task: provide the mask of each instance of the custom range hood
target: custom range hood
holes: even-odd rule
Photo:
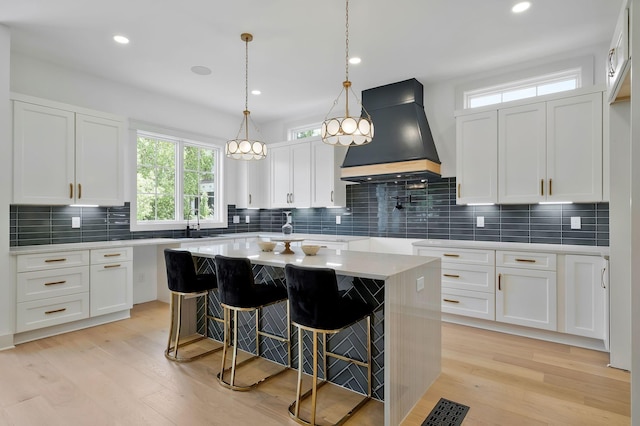
[[[361,146],[349,147],[342,166],[341,180],[363,183],[370,182],[409,180],[427,180],[440,177],[440,162],[423,106],[423,85],[414,78],[362,91],[362,104],[371,117],[374,127],[374,136],[371,143]]]

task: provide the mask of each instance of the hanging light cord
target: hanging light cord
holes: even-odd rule
[[[349,25],[349,20],[348,22],[349,14],[349,2],[350,1],[346,0],[346,18],[345,23],[346,21],[345,30],[345,53],[346,51],[345,60],[345,66],[346,74],[345,72],[346,77],[345,80],[349,82]]]
[[[245,139],[247,140],[249,139],[248,124],[248,118],[249,114],[248,105],[248,48],[249,40],[248,36],[245,40],[245,108],[244,112],[245,118]]]

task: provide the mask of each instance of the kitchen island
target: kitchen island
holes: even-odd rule
[[[375,306],[372,328],[373,362],[373,397],[384,402],[384,425],[398,425],[441,372],[440,287],[440,258],[360,252],[341,250],[321,249],[316,256],[305,256],[299,247],[294,248],[294,254],[281,254],[278,246],[274,252],[262,252],[256,244],[218,244],[189,248],[196,259],[199,272],[213,271],[213,257],[218,254],[235,257],[248,257],[252,263],[256,282],[268,285],[285,286],[284,267],[288,262],[311,267],[329,267],[336,271],[340,289],[346,291],[346,296],[364,301]],[[339,361],[327,367],[329,381],[362,393],[366,388],[365,375],[354,367],[347,367]],[[332,351],[348,352],[355,356],[363,351],[362,345],[364,333],[363,324],[357,324],[331,338],[328,343]],[[261,327],[281,335],[286,334],[286,306],[273,305],[262,311]],[[286,365],[287,357],[286,350],[280,342],[263,339],[261,345],[263,357]],[[211,292],[207,311],[216,316],[221,316],[217,292]],[[254,317],[240,318],[242,328],[250,329],[241,334],[252,335],[250,328],[255,322]],[[221,327],[214,321],[209,321],[210,336],[220,339]],[[251,340],[239,343],[240,348],[254,351]],[[291,354],[297,354],[294,332]],[[294,356],[291,367],[297,366],[297,360]]]

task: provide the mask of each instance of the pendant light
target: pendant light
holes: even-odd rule
[[[248,160],[259,160],[266,157],[266,147],[265,143],[255,140],[251,140],[249,136],[249,122],[250,120],[255,130],[259,132],[255,124],[250,117],[250,112],[248,109],[248,43],[253,40],[252,34],[246,33],[241,33],[241,40],[245,42],[245,109],[243,112],[243,119],[238,133],[235,139],[227,141],[225,149],[226,156],[233,159]],[[240,136],[244,129],[244,137]]]
[[[322,124],[321,135],[323,142],[331,145],[352,146],[357,146],[367,144],[373,139],[374,129],[371,118],[366,110],[362,107],[362,111],[366,114],[366,117],[351,117],[349,114],[349,92],[351,92],[361,107],[362,105],[352,88],[349,79],[349,0],[346,0],[346,28],[345,32],[346,38],[345,48],[346,74],[342,89]],[[345,93],[345,115],[342,117],[328,118],[331,112],[338,102],[343,92]]]

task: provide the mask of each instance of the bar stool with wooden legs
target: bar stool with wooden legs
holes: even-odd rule
[[[222,349],[222,346],[213,349],[200,352],[188,357],[179,356],[179,349],[208,338],[207,333],[207,324],[209,319],[221,321],[221,319],[206,315],[207,300],[205,300],[204,319],[204,332],[200,334],[196,332],[194,338],[184,342],[180,342],[181,336],[183,309],[183,302],[185,298],[200,297],[206,297],[209,291],[217,288],[217,280],[215,274],[197,274],[194,262],[190,252],[165,248],[164,252],[167,274],[167,281],[171,296],[170,302],[171,320],[169,335],[165,356],[172,361],[187,362],[200,358]]]
[[[373,308],[363,302],[349,299],[342,296],[338,288],[335,270],[328,268],[314,268],[288,264],[284,266],[290,307],[291,323],[298,328],[298,377],[296,399],[289,407],[290,416],[299,423],[306,425],[316,425],[317,389],[327,383],[327,357],[337,358],[367,368],[367,395],[353,408],[334,425],[341,425],[355,412],[370,400],[372,392],[371,320]],[[367,358],[366,362],[332,353],[327,350],[326,335],[337,333],[363,319],[366,320],[367,336]],[[303,330],[311,331],[313,342],[313,370],[311,390],[301,395],[303,364]],[[318,333],[323,334],[323,358],[325,379],[318,386]],[[300,403],[311,395],[311,413],[309,421],[300,417]]]
[[[260,314],[263,307],[287,300],[287,292],[285,288],[260,284],[256,285],[251,264],[248,258],[238,258],[215,255],[215,265],[220,299],[224,314],[224,338],[221,370],[217,376],[220,384],[233,390],[246,391],[269,379],[289,369],[290,363],[290,334],[288,312],[288,304],[286,321],[287,327],[287,336],[283,337],[260,331]],[[242,386],[236,384],[236,369],[260,357],[260,336],[268,337],[287,344],[287,351],[288,365],[274,373],[255,382],[250,385]],[[256,354],[240,363],[237,362],[238,354],[238,313],[242,311],[255,311],[256,345]],[[233,351],[231,367],[226,368],[226,361],[227,349],[230,342],[231,324],[233,324]],[[230,369],[230,377],[228,381],[224,380],[224,375]]]

